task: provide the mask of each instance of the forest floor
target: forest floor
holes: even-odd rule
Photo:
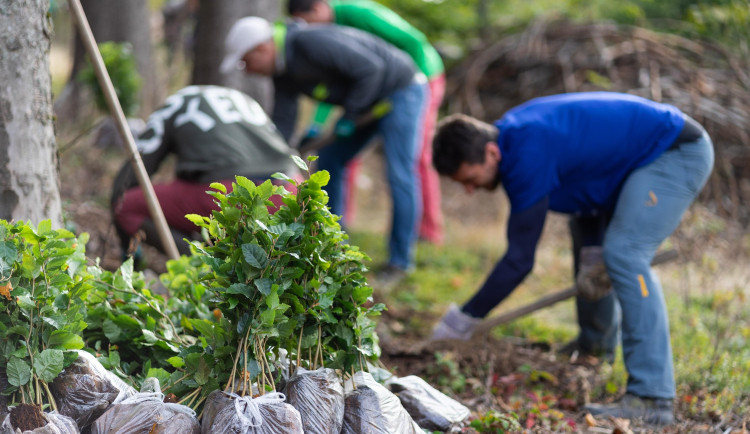
[[[658,269],[670,308],[678,388],[675,425],[658,430],[637,422],[587,418],[580,408],[587,401],[612,401],[624,391],[625,374],[620,353],[614,365],[586,357],[562,357],[554,351],[576,335],[575,308],[570,300],[516,321],[470,343],[443,343],[424,345],[425,339],[450,302],[462,303],[473,293],[504,250],[507,202],[502,192],[466,195],[460,186],[442,179],[446,239],[440,246],[419,242],[416,270],[400,287],[386,294],[375,287],[375,298],[388,304],[379,326],[383,364],[398,376],[416,374],[469,407],[485,427],[478,432],[500,432],[491,427],[498,414],[513,414],[527,432],[676,432],[745,433],[750,386],[750,313],[743,302],[750,277],[747,265],[750,254],[750,238],[739,228],[698,205],[685,218],[683,225],[666,244],[679,250],[681,259]],[[74,132],[58,132],[60,148],[61,188],[66,224],[71,231],[90,233],[86,254],[110,270],[120,265],[119,246],[108,209],[111,180],[126,159],[121,149],[94,147],[90,135],[73,142]],[[354,242],[373,258],[373,267],[386,259],[385,246],[390,206],[379,151],[368,150],[365,155],[355,197],[355,213],[348,226]],[[565,218],[552,215],[547,221],[533,273],[509,299],[494,311],[496,315],[571,284],[571,260]],[[145,246],[146,266],[158,273],[164,272],[165,256]],[[169,179],[171,165],[167,163],[154,182]]]

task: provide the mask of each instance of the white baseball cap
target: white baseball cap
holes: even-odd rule
[[[244,18],[237,20],[228,33],[225,42],[225,56],[220,66],[220,71],[225,74],[230,72],[236,68],[238,63],[247,52],[253,49],[260,44],[269,40],[272,38],[272,29],[270,23],[262,18],[253,16]]]

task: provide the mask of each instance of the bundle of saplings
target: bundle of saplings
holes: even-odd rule
[[[54,414],[41,414],[42,408],[57,411],[57,405],[48,385],[65,369],[79,357],[76,351],[84,346],[80,333],[86,327],[84,301],[91,286],[91,277],[87,272],[84,250],[87,234],[76,237],[71,232],[61,229],[53,230],[50,221],[43,221],[36,227],[23,223],[12,224],[0,219],[0,335],[4,337],[0,350],[0,372],[4,373],[9,385],[3,391],[11,408],[2,423],[5,430],[16,430],[38,432],[78,432],[70,419]]]
[[[292,371],[301,366],[311,370],[323,367],[349,372],[380,356],[372,318],[384,308],[381,304],[372,304],[372,289],[366,285],[364,261],[370,258],[346,242],[348,238],[326,206],[328,197],[322,189],[329,179],[328,172],[315,172],[305,181],[299,183],[284,175],[274,176],[296,186],[297,193],[293,194],[269,181],[257,186],[246,178],[237,177],[229,194],[222,184],[213,184],[213,195],[220,209],[208,217],[190,215],[186,216],[203,230],[207,243],[194,243],[194,258],[199,258],[206,269],[199,277],[200,284],[189,284],[195,300],[206,300],[205,295],[198,296],[196,292],[207,291],[210,308],[216,308],[211,318],[188,318],[182,314],[171,317],[184,334],[195,337],[195,344],[180,348],[179,354],[169,359],[170,366],[161,373],[165,392],[172,393],[191,408],[199,408],[213,391],[223,390],[230,399],[235,395],[244,399],[250,395],[275,394],[282,379],[278,363],[283,353],[290,360]],[[271,195],[280,195],[284,203],[276,213],[269,213]],[[298,166],[307,171],[305,162],[296,157]],[[196,282],[193,276],[181,282]],[[175,286],[167,280],[167,287]]]

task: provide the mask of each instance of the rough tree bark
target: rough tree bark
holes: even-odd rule
[[[192,84],[213,84],[226,86],[238,89],[250,95],[258,101],[268,113],[271,109],[273,91],[271,81],[264,77],[249,77],[238,71],[228,75],[220,74],[219,67],[224,54],[224,40],[233,23],[240,18],[251,15],[263,17],[272,22],[279,17],[279,0],[255,0],[249,2],[245,0],[201,0],[198,13],[192,80]]]
[[[59,192],[59,185],[57,152],[53,128],[53,114],[51,108],[51,81],[49,69],[49,59],[51,23],[47,14],[50,0],[0,0],[0,62],[0,156],[0,219],[37,222],[50,218],[54,227],[62,227],[62,210]]]

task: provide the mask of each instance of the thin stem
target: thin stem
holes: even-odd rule
[[[224,389],[224,390],[228,390],[232,393],[234,393],[234,382],[236,371],[236,369],[241,351],[239,348],[237,353],[236,353],[231,374],[227,384]],[[242,345],[242,343],[245,338],[242,338],[240,342],[240,348]]]
[[[185,374],[184,376],[177,380],[173,383],[161,389],[162,394],[163,393],[175,386],[177,385],[190,376],[190,374]]]
[[[202,397],[195,405],[194,407],[190,407],[194,410],[198,408],[206,399],[206,397]],[[203,410],[200,415],[199,415],[197,419],[199,420],[203,413]]]
[[[297,353],[297,360],[295,368],[295,372],[296,374],[297,367],[300,366],[301,362],[301,344],[303,335],[304,327],[304,323],[300,330],[300,334],[298,342]]]
[[[247,393],[249,387],[250,389],[250,395],[252,396],[251,386],[249,386],[249,378],[250,376],[248,370],[248,344],[247,339],[245,339],[243,349],[243,355],[244,353],[243,362],[244,368],[242,374],[241,372],[242,377],[243,391],[242,396],[245,396]]]
[[[313,361],[313,368],[317,370],[317,365],[321,350],[321,341],[322,337],[321,326],[319,323],[318,330],[318,340],[316,348],[316,353],[315,357]]]
[[[360,369],[364,372],[365,370],[362,360],[364,357],[361,351],[358,351],[358,360],[360,365]],[[361,335],[362,334],[358,335],[358,343],[360,350],[362,347],[362,340]]]
[[[58,410],[55,399],[50,390],[47,384],[47,382],[43,381],[42,380],[42,384],[47,394],[48,399],[52,407],[53,411],[58,411]]]

